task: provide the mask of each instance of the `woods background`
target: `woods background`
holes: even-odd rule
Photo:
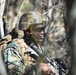
[[[3,16],[3,20],[4,24],[3,23],[4,30],[4,34],[5,36],[11,32],[13,28],[17,28],[18,26],[19,20],[21,15],[26,12],[33,11],[37,11],[44,15],[46,19],[46,15],[50,16],[49,17],[48,21],[50,20],[49,24],[49,28],[48,30],[50,31],[47,31],[48,43],[50,44],[47,44],[47,52],[45,54],[47,53],[49,58],[61,58],[64,62],[65,63],[70,66],[73,64],[75,65],[73,65],[74,69],[73,67],[72,72],[70,71],[71,73],[68,75],[76,75],[75,71],[74,73],[76,64],[75,58],[76,60],[75,52],[76,54],[75,44],[76,46],[75,40],[76,42],[75,37],[76,36],[75,33],[76,29],[75,20],[76,17],[75,16],[74,9],[76,9],[74,5],[75,2],[71,0],[71,2],[68,1],[70,0],[63,1],[65,0],[6,0],[5,8]],[[70,59],[72,55],[72,59],[70,61]],[[69,62],[72,61],[72,63]],[[71,12],[72,14],[70,14]],[[74,53],[74,57],[73,55]],[[73,7],[75,8],[72,8]],[[73,13],[72,12],[73,10]]]

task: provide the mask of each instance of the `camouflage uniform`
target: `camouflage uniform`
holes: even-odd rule
[[[37,62],[33,59],[35,58],[30,57],[30,54],[26,53],[26,51],[31,50],[33,50],[21,39],[16,38],[7,42],[6,43],[7,47],[6,45],[5,48],[2,48],[2,53],[3,59],[5,63],[8,74],[9,75],[42,75],[42,73],[43,73],[39,63],[35,63]],[[27,26],[23,27],[25,26],[21,26],[24,28],[26,27],[27,29]],[[35,22],[37,21],[35,21],[36,17],[33,22]],[[2,44],[1,47],[3,46]]]
[[[39,68],[39,63],[36,64],[34,59],[30,57],[30,54],[25,54],[26,50],[30,49],[32,49],[25,44],[27,43],[23,43],[25,42],[19,39],[13,39],[13,41],[8,42],[8,43],[7,47],[3,50],[2,51],[2,55],[7,69],[8,75],[24,75],[22,74],[29,75],[40,75],[41,71],[40,66]]]

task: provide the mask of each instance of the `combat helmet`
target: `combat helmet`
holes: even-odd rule
[[[35,11],[29,11],[31,12],[27,12],[20,17],[19,24],[19,30],[26,30],[30,27],[36,26],[37,27],[42,27],[43,25],[43,20],[42,19],[43,17],[39,12]]]

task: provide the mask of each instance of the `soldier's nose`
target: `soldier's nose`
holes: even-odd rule
[[[40,33],[43,35],[44,33],[43,29]]]

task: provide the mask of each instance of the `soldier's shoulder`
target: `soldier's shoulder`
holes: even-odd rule
[[[10,42],[12,40],[12,36],[10,35],[8,35],[6,36],[0,40],[0,51],[4,50],[7,46],[8,42]]]
[[[28,44],[27,46],[26,41],[25,43],[23,39],[16,38],[11,41],[16,42],[14,43],[18,44],[19,47],[23,48],[25,48],[23,47],[28,48]]]
[[[12,40],[12,36],[10,35],[8,35],[6,36],[0,40],[0,45],[7,43]]]

